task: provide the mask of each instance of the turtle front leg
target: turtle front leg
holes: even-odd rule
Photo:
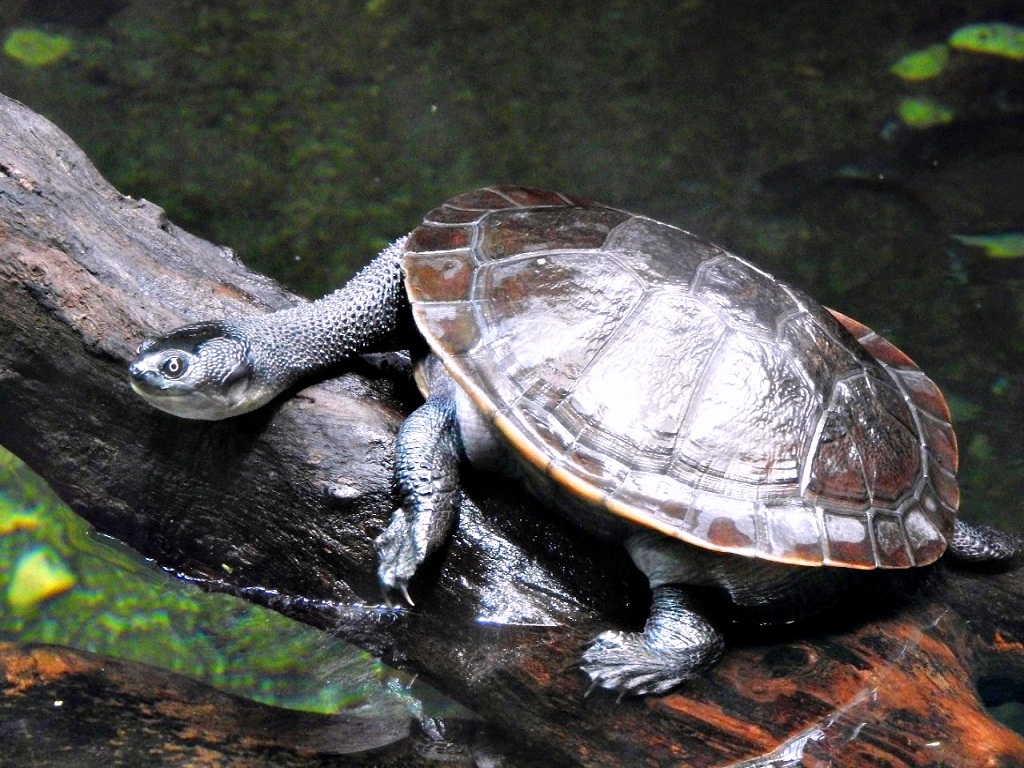
[[[410,604],[407,586],[419,565],[446,540],[454,524],[459,504],[459,466],[461,451],[457,432],[454,399],[447,393],[432,396],[406,419],[399,433],[396,447],[395,480],[402,503],[394,513],[387,528],[375,541],[379,562],[378,577],[385,590],[399,590]]]
[[[672,585],[654,587],[651,613],[642,633],[611,631],[601,633],[583,655],[582,668],[595,685],[629,695],[662,694],[712,666],[720,659],[724,646],[722,636],[698,611],[691,596],[683,588]]]

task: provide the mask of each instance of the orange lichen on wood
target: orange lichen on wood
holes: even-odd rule
[[[682,695],[671,695],[658,699],[653,699],[650,703],[650,707],[670,709],[676,718],[690,718],[698,724],[711,728],[721,737],[734,740],[738,743],[748,743],[769,749],[777,743],[777,738],[767,729],[757,724],[743,720],[725,711],[718,703],[702,701]]]
[[[1003,632],[996,630],[992,645],[993,649],[1000,652],[1010,652],[1024,655],[1024,643],[1016,639],[1012,639],[1006,636]]]
[[[27,653],[16,643],[0,643],[0,668],[2,668],[5,685],[4,691],[5,695],[20,694],[35,686],[51,682],[67,675],[88,671],[93,668],[81,658],[58,648],[34,647]]]

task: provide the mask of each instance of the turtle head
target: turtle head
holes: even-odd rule
[[[274,397],[280,388],[267,386],[260,378],[257,362],[244,330],[229,322],[213,321],[184,326],[164,336],[146,339],[139,347],[135,358],[129,366],[129,376],[132,388],[154,407],[180,417],[204,420],[218,420],[241,414],[259,407]]]

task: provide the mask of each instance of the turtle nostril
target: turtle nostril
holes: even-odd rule
[[[151,371],[143,366],[135,362],[134,362],[129,365],[128,372],[129,376],[132,380],[139,381],[144,380]]]

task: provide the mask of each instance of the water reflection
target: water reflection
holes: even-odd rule
[[[0,561],[11,566],[0,570],[0,592],[6,605],[0,615],[0,640],[70,647],[168,670],[232,694],[277,707],[322,714],[341,714],[366,720],[366,733],[407,734],[411,720],[426,717],[472,722],[472,714],[363,651],[328,634],[232,596],[207,592],[167,575],[109,537],[98,535],[54,496],[44,483],[13,455],[0,449]],[[395,724],[391,729],[381,728],[383,721]]]

